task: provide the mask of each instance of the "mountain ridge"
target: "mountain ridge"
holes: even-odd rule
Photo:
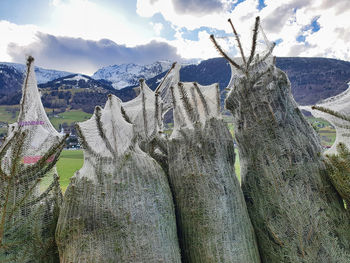
[[[288,74],[292,87],[292,92],[295,99],[300,105],[311,105],[321,100],[338,94],[346,89],[350,80],[350,62],[340,60],[323,58],[281,57],[277,57],[276,61],[276,65]],[[48,107],[60,106],[64,111],[64,107],[76,109],[80,107],[85,111],[91,113],[96,105],[103,105],[109,93],[116,95],[123,101],[130,100],[136,96],[135,88],[138,86],[139,75],[141,66],[130,63],[129,70],[124,69],[124,72],[131,72],[130,67],[134,69],[133,84],[122,89],[118,90],[113,87],[113,82],[105,79],[95,79],[89,76],[82,74],[69,74],[38,85],[42,92],[43,103]],[[211,58],[213,59],[204,60],[197,64],[186,65],[181,68],[180,73],[180,80],[184,82],[190,82],[195,81],[202,85],[206,85],[214,83],[219,83],[223,103],[225,96],[225,89],[230,79],[231,73],[229,64],[222,58]],[[18,104],[20,98],[21,88],[23,80],[23,74],[14,67],[9,67],[0,63],[0,105],[11,105]],[[151,78],[146,79],[146,83],[154,90],[167,71],[157,74],[163,68],[158,64]],[[58,71],[54,71],[50,76],[54,76]],[[68,72],[60,73],[65,74]]]

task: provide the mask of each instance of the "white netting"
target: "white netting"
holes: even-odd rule
[[[131,122],[134,123],[135,133],[143,139],[146,140],[156,135],[158,131],[163,131],[163,120],[165,113],[169,111],[172,107],[172,102],[171,87],[176,86],[179,80],[179,75],[180,65],[174,63],[171,68],[164,77],[154,92],[150,89],[144,81],[140,81],[140,94],[134,99],[121,104]]]
[[[74,176],[65,193],[63,206],[60,213],[56,234],[60,255],[62,262],[79,262],[82,258],[88,262],[159,262],[180,262],[180,256],[176,234],[176,226],[171,193],[165,173],[155,161],[139,148],[139,144],[142,138],[134,133],[134,125],[128,122],[128,118],[122,108],[122,102],[115,95],[110,95],[103,109],[96,107],[94,114],[90,119],[77,125],[77,129],[84,151],[84,165]],[[130,111],[130,116],[138,120],[139,116],[137,99],[128,105],[137,111]],[[143,92],[148,93],[143,87]],[[142,128],[142,120],[139,124]]]
[[[23,145],[23,149],[22,164],[35,164],[54,144],[58,143],[63,136],[58,133],[49,120],[47,116],[44,108],[41,102],[40,94],[37,87],[37,83],[34,70],[34,63],[31,63],[29,70],[25,79],[25,84],[22,90],[23,93],[20,105],[20,111],[17,123],[11,124],[8,130],[8,139],[10,139],[16,131],[26,132],[26,136]],[[8,171],[11,164],[11,147],[2,164],[4,170]]]
[[[0,248],[7,242],[18,245],[8,245],[5,254],[0,253],[0,259],[12,262],[28,262],[41,257],[46,257],[47,262],[51,262],[49,257],[57,257],[56,252],[49,251],[54,244],[54,229],[55,223],[54,208],[59,201],[60,195],[57,173],[54,165],[64,145],[64,137],[57,132],[48,119],[41,101],[34,70],[33,58],[29,57],[27,64],[27,72],[22,90],[22,97],[20,105],[20,111],[17,123],[9,125],[8,135],[1,148],[1,186],[0,193],[1,211],[4,218],[4,234]],[[43,183],[39,182],[44,178]],[[49,226],[54,228],[49,230]],[[45,248],[41,245],[45,243]],[[41,250],[36,250],[41,246]]]
[[[345,144],[350,149],[350,122],[337,117],[332,115],[325,112],[320,111],[316,109],[312,109],[311,106],[300,106],[300,108],[309,111],[314,117],[321,118],[326,120],[334,126],[336,131],[336,139],[334,143],[331,148],[327,149],[325,152],[328,154],[333,153],[337,153],[336,146],[341,142]],[[350,83],[347,84],[349,85],[348,89],[343,92],[342,93],[324,100],[316,104],[316,106],[331,110],[345,116],[350,117]]]
[[[96,180],[95,170],[91,168],[96,165],[96,156],[104,158],[114,158],[122,155],[134,145],[134,132],[133,125],[125,120],[121,108],[122,101],[114,95],[110,95],[103,109],[96,107],[94,114],[89,120],[79,123],[78,127],[80,131],[80,136],[84,139],[83,143],[86,149],[84,153],[84,165],[78,174],[83,174],[91,180]],[[106,163],[105,167],[107,170],[108,166]],[[109,168],[114,170],[114,166]]]
[[[135,133],[140,136],[144,139],[148,138],[155,134],[157,130],[157,119],[155,117],[155,93],[148,87],[143,79],[140,83],[140,92],[138,96],[132,100],[121,104],[130,120],[134,125],[135,129]]]
[[[221,118],[220,107],[220,93],[218,84],[214,84],[206,86],[203,86],[196,83],[190,82],[180,83],[174,87],[172,87],[172,92],[174,112],[174,129],[171,137],[175,136],[179,130],[183,128],[187,128],[194,129],[194,123],[199,122],[204,125],[207,120],[212,117]]]
[[[177,63],[174,63],[172,67],[168,72],[167,74],[157,88],[155,92],[159,95],[160,100],[159,102],[162,118],[172,107],[172,102],[171,87],[175,87],[180,80],[180,73],[181,65]]]
[[[249,72],[249,76],[253,79],[258,77],[258,76],[266,71],[274,62],[274,58],[272,54],[272,51],[275,45],[276,44],[268,40],[260,24],[259,24],[256,36],[256,41],[255,50],[251,58],[252,44],[250,50],[243,50],[244,54],[241,53],[241,57],[232,59],[240,68],[238,68],[231,63],[230,62],[231,72],[231,78],[229,83],[227,87],[231,89],[235,86],[235,82],[242,76],[246,75],[246,72]],[[237,43],[236,48],[239,52],[239,47]],[[244,46],[248,46],[243,43],[242,44]],[[254,30],[252,30],[253,34],[254,36]],[[252,35],[252,40],[254,37]]]

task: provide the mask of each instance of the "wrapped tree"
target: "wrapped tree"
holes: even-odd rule
[[[234,118],[235,136],[239,149],[241,169],[242,186],[251,220],[258,238],[259,249],[263,262],[350,262],[350,236],[349,219],[341,199],[332,186],[325,173],[325,167],[322,161],[322,149],[315,131],[304,118],[300,111],[291,94],[290,83],[285,73],[274,66],[274,59],[271,55],[274,45],[268,41],[259,24],[258,17],[254,26],[252,46],[249,57],[245,57],[243,48],[237,33],[230,20],[242,57],[241,63],[227,56],[212,35],[211,38],[221,55],[229,61],[232,71],[232,76],[228,87],[230,91],[225,102],[226,108],[230,110]]]
[[[157,160],[167,174],[168,168],[166,137],[163,131],[164,116],[172,107],[172,102],[171,98],[170,87],[177,84],[179,81],[179,75],[180,67],[175,61],[154,92],[147,85],[143,79],[140,80],[140,92],[138,96],[132,100],[129,101],[122,104],[122,106],[131,123],[133,123],[135,128],[135,132],[139,139],[141,148],[146,152],[150,154],[153,158]]]
[[[221,118],[220,107],[219,86],[215,84],[208,86],[202,86],[196,83],[178,83],[178,86],[171,89],[174,119],[174,129],[168,143],[169,178],[174,195],[180,243],[183,255],[183,262],[196,262],[200,263],[211,262],[235,262],[239,263],[260,262],[259,254],[253,229],[250,221],[241,189],[234,170],[235,155],[232,137],[225,123]]]
[[[104,109],[97,107],[91,119],[76,126],[84,149],[84,165],[74,176],[65,193],[63,206],[59,218],[56,235],[61,262],[180,262],[180,255],[177,237],[174,207],[168,182],[164,172],[157,162],[139,148],[133,125],[127,121],[121,102],[117,97],[110,95]]]
[[[61,199],[61,193],[58,181],[58,177],[54,166],[65,143],[66,137],[61,136],[51,124],[42,105],[35,78],[33,58],[29,57],[27,61],[27,70],[22,91],[22,97],[20,105],[20,111],[17,122],[9,126],[8,135],[0,149],[0,262],[46,262],[58,262],[58,253],[54,237],[58,214],[58,210]]]

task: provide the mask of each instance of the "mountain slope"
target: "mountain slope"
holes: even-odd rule
[[[45,69],[40,67],[35,67],[35,71],[36,77],[38,84],[45,83],[52,80],[69,75],[74,73],[63,71],[49,69]],[[20,73],[24,75],[24,74],[26,70],[26,65],[17,63],[13,63],[3,62],[1,64],[0,62],[0,67],[3,67],[12,68],[16,70]]]
[[[151,78],[169,69],[172,63],[168,61],[162,61],[158,62],[143,66],[135,64],[126,64],[116,65],[105,67],[99,70],[93,74],[92,78],[96,79],[96,80],[100,79],[104,79],[112,82],[112,86],[116,89],[123,89],[124,87],[138,85],[139,80],[140,78],[147,79]]]
[[[278,57],[275,65],[287,73],[291,83],[293,96],[298,103],[302,105],[307,105],[314,104],[318,101],[340,93],[348,87],[347,83],[350,81],[350,62],[333,59],[323,58],[310,58],[288,57]],[[219,83],[222,93],[225,93],[225,89],[230,79],[231,73],[229,65],[224,58],[215,58],[202,61],[200,64],[186,66],[181,68],[180,75],[181,81],[195,81],[203,85],[208,85],[215,82]],[[166,73],[164,73],[148,80],[147,83],[152,89],[155,89],[160,79]]]

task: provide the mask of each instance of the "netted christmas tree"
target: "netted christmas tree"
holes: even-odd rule
[[[346,207],[349,212],[350,204],[350,154],[349,150],[350,142],[350,116],[349,118],[350,108],[349,98],[350,92],[350,87],[347,90],[336,96],[327,99],[311,107],[309,106],[304,106],[300,108],[310,111],[314,116],[325,119],[335,127],[336,131],[336,138],[334,143],[331,148],[325,151],[325,163],[328,170],[328,174],[334,186],[346,204]]]
[[[84,166],[76,173],[66,191],[63,204],[59,218],[56,236],[59,249],[61,262],[180,262],[180,254],[177,237],[174,207],[171,193],[166,175],[157,162],[139,148],[139,137],[135,134],[134,127],[128,120],[121,106],[121,102],[117,97],[110,95],[104,108],[96,107],[94,114],[89,120],[78,124],[76,127],[84,149]]]
[[[178,225],[179,238],[183,256],[183,262],[196,262],[200,263],[211,262],[246,262],[260,262],[259,254],[253,229],[250,221],[241,189],[234,170],[235,157],[233,140],[226,124],[222,119],[220,110],[220,92],[217,84],[202,86],[196,83],[179,83],[171,88],[174,122],[174,128],[168,143],[169,179],[174,196]]]
[[[161,165],[165,172],[168,172],[168,167],[166,137],[164,133],[164,117],[167,112],[172,109],[172,101],[170,87],[175,85],[179,82],[179,78],[180,65],[175,62],[166,74],[154,91],[149,88],[143,79],[140,80],[140,92],[138,96],[132,100],[124,103],[122,105],[129,120],[134,124],[135,132],[139,139],[141,148],[152,156]]]
[[[20,111],[17,122],[9,126],[8,134],[0,150],[0,262],[22,262],[26,263],[33,262],[58,262],[58,252],[54,237],[61,198],[61,194],[55,164],[65,144],[65,137],[59,134],[50,123],[41,102],[34,71],[34,59],[30,56],[27,61],[27,70],[22,91],[22,97],[20,105]]]
[[[250,217],[257,235],[260,254],[264,262],[350,262],[350,221],[342,200],[331,184],[325,172],[325,166],[322,161],[322,149],[317,134],[303,116],[293,98],[291,92],[290,83],[285,73],[275,67],[272,52],[274,44],[269,42],[264,34],[257,17],[253,32],[253,39],[249,56],[246,57],[238,34],[230,20],[242,58],[239,61],[231,58],[225,53],[212,35],[211,38],[221,55],[225,57],[231,65],[232,75],[228,88],[229,92],[225,102],[226,108],[230,110],[234,118],[235,136],[239,151],[241,168],[242,186]]]

